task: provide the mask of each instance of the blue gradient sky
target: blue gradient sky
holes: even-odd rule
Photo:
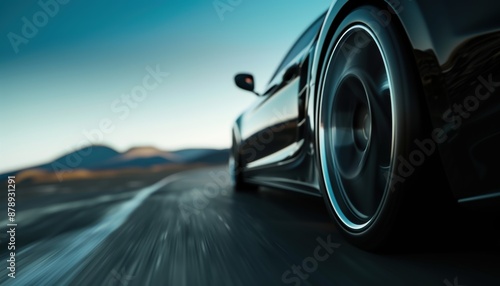
[[[122,152],[133,146],[150,145],[167,150],[195,147],[229,148],[231,123],[255,98],[252,94],[238,89],[233,85],[233,75],[238,72],[248,71],[255,75],[257,90],[261,91],[288,49],[304,29],[329,6],[331,1],[244,0],[224,13],[218,13],[212,0],[170,1],[147,0],[143,1],[70,0],[59,8],[31,38],[25,37],[26,43],[19,44],[17,54],[11,43],[12,33],[23,37],[23,16],[31,22],[34,15],[39,15],[38,21],[45,21],[38,11],[43,11],[38,1],[1,1],[0,6],[0,92],[2,100],[0,118],[0,172],[7,171],[49,161],[65,153],[73,151],[86,144],[106,144]],[[148,73],[146,66],[168,73],[168,77],[148,94],[135,108],[129,107],[129,115],[111,110],[111,105],[139,85]],[[98,138],[95,133],[103,119],[109,120],[113,127],[112,131]],[[94,137],[88,140],[84,132],[94,132]],[[222,0],[218,3],[238,3],[238,1]]]

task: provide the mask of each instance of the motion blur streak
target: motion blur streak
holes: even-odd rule
[[[18,256],[23,260],[28,261],[22,268],[25,275],[19,275],[14,281],[13,285],[54,285],[55,282],[65,284],[69,282],[80,267],[83,260],[97,248],[104,240],[127,220],[131,213],[139,207],[147,197],[156,191],[170,183],[182,177],[181,175],[172,175],[152,185],[139,190],[133,198],[119,205],[111,210],[100,222],[93,226],[78,232],[74,232],[66,235],[62,238],[57,237],[49,240],[36,243],[21,251]],[[2,276],[6,276],[5,269],[2,272]]]
[[[16,279],[7,278],[5,266],[7,257],[3,248],[0,253],[0,285],[86,285],[121,286],[144,285],[205,286],[273,285],[359,285],[429,285],[444,286],[443,281],[454,281],[456,276],[460,285],[498,285],[500,262],[498,251],[474,232],[466,232],[446,243],[451,247],[437,251],[424,241],[410,240],[412,251],[387,255],[377,255],[360,250],[345,241],[329,218],[321,198],[266,188],[254,194],[231,192],[229,183],[221,185],[217,196],[203,196],[203,186],[215,183],[212,175],[227,171],[227,165],[180,172],[173,176],[168,173],[140,175],[109,179],[84,180],[76,182],[66,181],[57,185],[58,191],[47,193],[48,186],[21,186],[19,192],[20,219],[22,213],[30,213],[29,220],[19,219],[18,252],[16,256]],[[322,241],[333,247],[334,251],[330,254]],[[191,210],[187,220],[182,210]],[[45,208],[50,209],[48,213],[41,211]],[[180,210],[180,205],[190,207]],[[39,209],[39,216],[33,213]]]

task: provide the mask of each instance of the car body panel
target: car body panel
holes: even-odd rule
[[[241,119],[241,136],[245,143],[242,147],[242,151],[243,160],[248,164],[269,156],[297,142],[298,140],[297,126],[298,120],[298,101],[299,79],[295,78],[289,82],[281,89],[271,94],[262,96],[257,102]]]
[[[469,201],[473,198],[484,199],[484,195],[500,192],[500,181],[497,176],[499,172],[500,152],[496,151],[496,146],[500,146],[500,124],[496,124],[500,119],[500,32],[500,3],[482,0],[472,2],[461,0],[457,1],[447,0],[421,0],[417,1],[402,1],[397,14],[413,47],[415,58],[422,82],[429,111],[434,128],[444,131],[446,140],[438,145],[444,167],[456,198],[460,201]],[[454,107],[459,105],[464,105],[464,113]],[[488,93],[489,97],[480,96]]]
[[[422,95],[426,100],[432,125],[442,142],[436,143],[432,134],[419,140],[434,139],[455,197],[460,202],[468,203],[497,196],[500,191],[499,167],[500,153],[496,149],[500,144],[500,60],[500,3],[483,0],[475,1],[473,6],[469,1],[433,0],[392,0],[387,2],[377,1],[370,2],[387,12],[379,15],[381,29],[389,21],[397,21],[401,27],[401,39],[411,46],[415,59],[415,64],[423,89]],[[299,148],[287,156],[276,156],[276,161],[270,160],[264,164],[245,167],[245,177],[254,183],[320,194],[315,151],[316,102],[317,84],[326,50],[337,25],[350,10],[367,2],[352,0],[339,0],[333,2],[326,14],[319,35],[306,47],[296,62],[300,68],[299,85],[292,84],[290,93],[282,92],[280,99],[270,100],[258,99],[256,112],[261,111],[259,119],[250,120],[254,109],[250,108],[235,124],[235,133],[239,129],[246,130],[239,146],[244,146],[245,140],[273,125],[257,123],[261,121],[272,122],[273,110],[282,110],[282,106],[290,107],[299,106],[288,119],[295,130],[287,130],[288,140],[268,142],[266,146],[270,151],[255,160],[271,155],[300,142]],[[474,107],[465,113],[452,109],[459,104]],[[271,106],[257,106],[264,101]],[[475,108],[475,101],[471,96],[479,102]],[[272,79],[270,86],[276,84]],[[277,133],[277,137],[286,135]]]

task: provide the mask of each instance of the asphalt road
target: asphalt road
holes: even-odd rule
[[[16,279],[7,278],[6,221],[2,220],[0,225],[2,232],[0,285],[276,285],[500,285],[500,253],[492,246],[463,242],[459,246],[444,250],[422,246],[409,238],[409,251],[384,255],[369,253],[353,247],[341,237],[329,217],[321,199],[273,189],[263,189],[255,194],[232,192],[229,187],[225,167],[180,172],[166,177],[128,178],[25,187],[18,184],[16,246]]]

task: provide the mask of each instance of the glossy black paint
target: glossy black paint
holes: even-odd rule
[[[368,4],[382,8],[385,13],[377,13],[381,30],[390,21],[396,21],[401,28],[401,41],[408,41],[412,48],[419,75],[423,90],[421,96],[425,98],[434,131],[424,138],[415,138],[422,142],[434,142],[456,199],[463,203],[473,203],[500,196],[500,151],[500,71],[500,2],[481,0],[476,1],[426,0],[358,1],[340,0],[334,2],[328,11],[301,36],[298,42],[302,41],[307,33],[316,28],[315,34],[292,59],[288,59],[296,48],[297,43],[291,50],[269,84],[268,91],[237,119],[233,131],[235,145],[233,151],[242,157],[241,167],[248,182],[321,195],[318,180],[315,144],[316,105],[317,84],[326,50],[339,22],[355,7]],[[423,151],[431,152],[432,148]]]
[[[235,84],[239,87],[245,90],[249,91],[254,92],[254,79],[252,75],[250,74],[239,74],[235,76]]]

